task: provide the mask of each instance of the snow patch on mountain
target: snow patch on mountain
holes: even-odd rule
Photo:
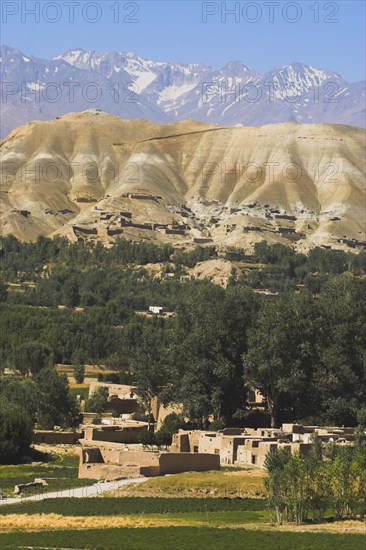
[[[254,126],[288,121],[349,124],[363,127],[365,123],[365,82],[349,83],[335,72],[296,62],[286,66],[278,66],[263,74],[239,61],[230,61],[219,69],[197,63],[185,64],[174,62],[150,60],[130,52],[100,52],[75,48],[48,60],[31,57],[14,48],[3,46],[0,52],[2,81],[18,83],[19,92],[8,97],[3,107],[2,127],[1,132],[3,136],[20,124],[35,119],[47,120],[71,111],[81,111],[96,107],[124,118],[142,118],[161,123],[190,118],[199,121],[232,126],[239,124]],[[37,92],[52,84],[59,84],[63,92],[62,97],[53,103],[43,97],[21,96],[21,89]],[[82,89],[92,82],[103,91],[96,105],[86,99]],[[71,102],[64,83],[75,83],[75,98]]]

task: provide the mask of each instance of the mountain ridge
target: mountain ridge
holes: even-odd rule
[[[192,118],[201,122],[232,126],[239,124],[249,126],[295,121],[306,123],[337,123],[365,127],[365,85],[363,81],[348,84],[338,73],[297,62],[284,66],[278,66],[262,74],[240,61],[228,61],[222,68],[216,69],[200,63],[192,64],[152,61],[130,52],[99,52],[74,48],[51,59],[42,59],[26,55],[15,48],[3,46],[1,50],[1,75],[7,96],[3,106],[2,134],[3,138],[16,127],[31,120],[46,120],[75,111],[81,112],[94,107],[126,119],[144,118],[161,124]],[[55,84],[61,90],[59,99],[52,101],[57,90]]]

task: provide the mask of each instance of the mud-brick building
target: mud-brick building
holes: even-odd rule
[[[106,388],[108,391],[108,405],[117,415],[126,414],[134,414],[138,409],[138,396],[136,392],[136,388],[133,386],[99,382],[91,382],[89,390],[89,397],[101,388]]]
[[[242,466],[250,464],[260,468],[264,468],[266,457],[269,452],[278,448],[287,449],[293,452],[297,451],[301,454],[305,454],[312,448],[312,443],[290,442],[287,443],[274,440],[270,441],[267,441],[259,439],[247,439],[244,444],[239,447],[238,450],[236,464],[238,466]]]
[[[171,450],[178,452],[209,453],[219,455],[221,464],[226,464],[230,465],[234,464],[237,459],[237,453],[238,447],[244,443],[245,439],[241,433],[240,429],[233,428],[224,430],[220,432],[200,431],[196,430],[189,432],[178,431],[180,432],[174,435]]]
[[[355,438],[355,428],[348,428],[308,426],[293,424],[283,424],[282,429],[262,428],[255,429],[249,428],[228,428],[217,432],[203,431],[198,430],[188,431],[181,430],[173,436],[171,451],[176,452],[211,453],[219,456],[221,465],[235,465],[240,466],[251,465],[263,468],[267,453],[277,448],[286,448],[293,452],[306,453],[311,448],[313,433],[317,434],[323,442],[334,442],[338,444],[352,444]]]
[[[140,432],[147,429],[148,425],[146,422],[134,421],[124,421],[124,422],[110,425],[86,426],[83,428],[84,439],[88,441],[100,441],[118,443],[126,444],[131,443],[137,443]]]
[[[218,432],[197,430],[189,431],[179,430],[179,432],[173,436],[171,451],[176,452],[211,453],[219,456],[221,465],[234,465],[238,459],[238,450],[245,442],[248,438],[252,438],[256,436],[256,430],[249,429],[247,430],[239,428],[227,428]],[[267,434],[269,430],[262,430],[263,436]]]
[[[105,479],[130,478],[142,476],[150,477],[160,475],[180,473],[190,471],[199,471],[220,470],[220,461],[219,456],[210,454],[178,453],[174,453],[158,451],[149,451],[102,447],[84,447],[81,451],[79,467],[79,478],[99,479]]]

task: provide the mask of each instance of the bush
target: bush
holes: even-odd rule
[[[131,385],[133,384],[133,377],[131,373],[127,371],[123,371],[121,372],[103,373],[99,373],[98,376],[98,381],[101,382],[105,382],[114,384]]]

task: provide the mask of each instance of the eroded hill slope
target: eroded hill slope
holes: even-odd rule
[[[15,130],[2,144],[1,228],[5,234],[12,233],[22,239],[34,239],[39,235],[62,234],[72,238],[112,240],[118,236],[134,239],[166,241],[184,245],[196,242],[248,246],[259,240],[295,244],[300,250],[319,244],[341,247],[362,247],[365,239],[364,131],[355,127],[339,125],[306,125],[290,123],[253,127],[221,127],[198,123],[190,120],[167,125],[159,125],[142,120],[125,120],[96,111],[66,115],[53,121],[29,123]]]

